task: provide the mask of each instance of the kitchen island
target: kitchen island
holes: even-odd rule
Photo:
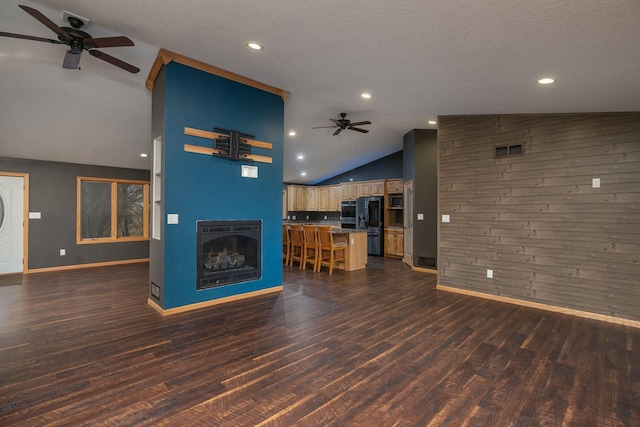
[[[348,246],[347,253],[347,261],[345,266],[343,263],[336,263],[336,267],[344,269],[346,271],[352,271],[362,269],[366,267],[367,259],[367,234],[366,230],[362,230],[339,228],[332,228],[334,240],[335,243],[346,241]]]
[[[361,230],[342,228],[334,223],[324,222],[293,222],[285,221],[284,224],[295,225],[311,225],[322,226],[331,225],[334,241],[335,243],[346,242],[347,246],[347,259],[346,263],[336,262],[335,268],[347,271],[352,271],[362,269],[366,267],[368,254],[367,241],[367,234],[366,230]]]

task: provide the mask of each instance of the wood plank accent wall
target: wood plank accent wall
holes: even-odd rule
[[[450,214],[451,223],[439,223],[439,281],[441,285],[627,319],[640,320],[640,113],[465,116],[444,116],[439,118],[438,145],[439,163],[439,214]],[[522,144],[525,155],[495,158],[495,146]],[[592,178],[601,178],[601,188],[592,188]],[[494,270],[494,279],[487,278],[487,269]]]

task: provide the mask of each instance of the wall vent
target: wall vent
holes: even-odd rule
[[[155,299],[160,300],[160,288],[156,283],[152,282],[151,283],[151,297],[152,295]]]
[[[495,158],[500,158],[504,157],[515,156],[524,154],[523,145],[521,144],[515,144],[517,145],[497,146],[495,148]]]
[[[418,256],[417,258],[417,262],[418,266],[423,267],[436,269],[436,258]]]

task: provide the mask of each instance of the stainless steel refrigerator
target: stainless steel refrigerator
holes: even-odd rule
[[[367,230],[368,254],[380,256],[384,255],[384,230],[383,226],[384,206],[384,197],[374,196],[376,197],[362,197],[357,199],[356,208],[356,228],[362,230]]]

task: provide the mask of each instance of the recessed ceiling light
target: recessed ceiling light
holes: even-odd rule
[[[289,136],[295,136],[296,134],[296,132],[292,130],[292,131],[289,132]]]
[[[551,78],[542,78],[536,81],[539,82],[537,83],[544,85],[546,85],[551,84],[555,82],[555,79]]]
[[[433,120],[429,120],[428,123],[428,124],[433,125],[437,124],[437,122]]]
[[[256,43],[252,42],[248,43],[247,42],[247,46],[252,49],[257,50],[261,50],[262,48],[262,46]]]
[[[371,98],[371,94],[367,93],[362,93],[361,96],[362,98],[369,99]]]
[[[305,176],[308,174],[305,172],[301,172],[301,176]]]
[[[147,153],[141,153],[140,156],[141,157],[145,158],[149,156],[148,155]]]
[[[303,160],[304,159],[304,155],[301,154],[297,156],[298,161],[299,160]]]

